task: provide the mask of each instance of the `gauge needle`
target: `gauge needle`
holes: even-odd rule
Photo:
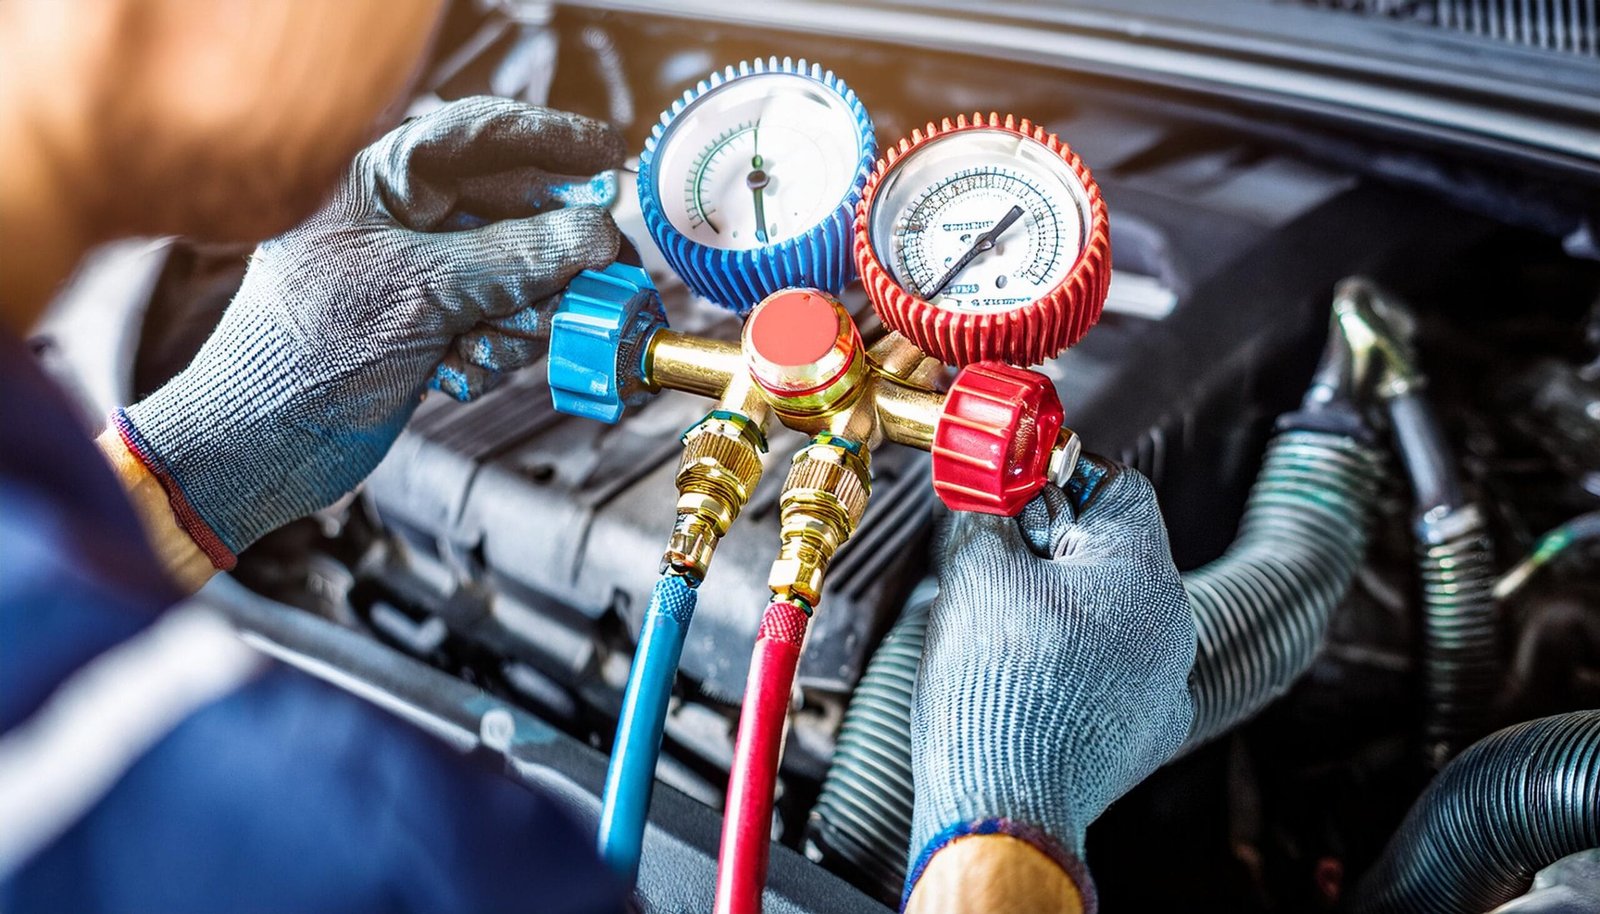
[[[971,247],[963,255],[932,288],[921,296],[925,300],[930,301],[937,296],[977,257],[993,249],[1000,236],[1013,224],[1024,215],[1024,209],[1020,206],[1013,206],[992,228],[978,237]]]
[[[753,195],[756,225],[756,234],[758,241],[764,244],[767,240],[766,221],[764,211],[763,191],[768,186],[770,179],[764,168],[764,160],[759,151],[759,128],[760,122],[758,118],[752,127],[752,149],[751,170],[747,176],[747,185]]]
[[[766,243],[767,239],[766,222],[764,212],[763,190],[769,185],[769,176],[763,168],[763,158],[758,154],[751,159],[752,170],[747,176],[747,185],[753,194],[757,237],[760,242]]]

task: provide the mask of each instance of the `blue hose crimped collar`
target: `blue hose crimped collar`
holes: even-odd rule
[[[647,610],[647,616],[664,616],[669,618],[676,624],[686,629],[692,618],[696,603],[695,583],[692,579],[676,574],[668,574],[662,576],[657,582],[652,592],[652,597]]]
[[[836,295],[856,276],[851,249],[854,211],[876,158],[874,125],[856,94],[832,72],[803,59],[769,57],[732,65],[698,83],[662,114],[640,157],[638,188],[646,227],[674,270],[694,292],[743,316],[767,296],[783,288],[810,287]],[[825,220],[804,233],[772,245],[744,250],[712,248],[688,239],[669,223],[660,198],[657,151],[669,124],[688,107],[719,86],[739,78],[764,73],[785,73],[812,79],[838,95],[855,116],[859,154],[856,175],[836,208]]]
[[[615,423],[626,406],[638,404],[648,393],[643,376],[642,359],[650,337],[668,324],[660,299],[647,273],[642,268],[618,262],[600,271],[588,270],[575,277],[565,291],[551,321],[548,363],[548,377],[555,408],[560,412]]]

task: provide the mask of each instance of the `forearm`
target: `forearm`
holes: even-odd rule
[[[953,841],[935,854],[919,878],[906,907],[907,914],[972,914],[977,911],[992,914],[1083,914],[1083,896],[1078,886],[1059,865],[1031,844],[1007,835],[975,835]]]
[[[111,466],[134,508],[152,548],[171,580],[189,594],[197,590],[218,570],[179,524],[166,491],[144,464],[130,452],[115,429],[106,429],[95,441]]]

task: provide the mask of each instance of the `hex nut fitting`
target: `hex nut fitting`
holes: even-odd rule
[[[870,493],[870,473],[865,451],[858,446],[830,436],[820,436],[796,454],[780,501],[781,541],[779,553],[769,573],[769,587],[781,599],[798,599],[813,607],[820,599],[825,573],[835,553],[852,534],[864,514]]]
[[[675,480],[679,493],[675,523],[662,563],[663,567],[702,581],[716,546],[750,498],[762,474],[761,456],[767,444],[758,424],[743,414],[718,410],[710,414],[683,434],[684,447]]]

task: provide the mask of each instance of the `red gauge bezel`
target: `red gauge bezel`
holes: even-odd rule
[[[1102,195],[1088,168],[1059,137],[1030,121],[1007,115],[977,113],[926,125],[887,149],[868,179],[856,211],[854,249],[857,268],[867,294],[883,322],[941,361],[956,366],[984,360],[998,360],[1023,366],[1043,363],[1079,341],[1101,316],[1111,274],[1109,221]],[[913,151],[934,140],[970,130],[1001,130],[1039,143],[1063,160],[1083,187],[1088,200],[1089,222],[1077,261],[1061,283],[1040,299],[1001,312],[959,311],[938,307],[901,288],[880,260],[870,241],[870,214],[879,188],[888,174]]]

